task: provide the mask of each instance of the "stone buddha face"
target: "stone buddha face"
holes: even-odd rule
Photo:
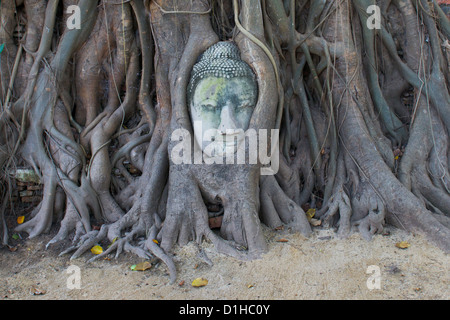
[[[219,42],[207,50],[194,67],[188,90],[189,111],[193,125],[195,140],[198,145],[207,156],[212,157],[234,154],[239,146],[243,141],[257,100],[257,85],[254,74],[249,66],[240,59],[238,49],[231,42]]]

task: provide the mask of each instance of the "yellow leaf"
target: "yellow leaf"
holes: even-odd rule
[[[159,242],[155,239],[152,240],[152,241],[157,244],[159,244]]]
[[[141,263],[140,263],[136,265],[135,266],[133,270],[138,271],[144,271],[151,268],[152,266],[150,262],[146,261]]]
[[[17,219],[17,223],[20,224],[22,224],[24,222],[25,218],[25,216],[19,216]]]
[[[112,246],[119,238],[117,237],[116,236],[108,246],[108,248]]]
[[[93,247],[92,246],[91,251],[92,253],[97,255],[102,253],[103,252],[103,248],[101,246],[97,245]]]
[[[316,212],[316,209],[312,208],[311,208],[306,211],[306,215],[309,222],[312,218],[313,218]]]
[[[411,246],[410,245],[407,241],[402,241],[397,243],[396,242],[395,246],[402,249],[405,249]]]
[[[195,287],[202,287],[207,285],[208,284],[208,280],[204,278],[198,278],[196,279],[192,282],[192,286]]]

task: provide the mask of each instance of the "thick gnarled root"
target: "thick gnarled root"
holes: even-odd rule
[[[261,220],[262,218],[263,223],[273,229],[284,225],[296,232],[299,232],[306,237],[310,236],[312,232],[310,224],[303,209],[285,194],[279,185],[274,176],[261,176],[260,182]]]
[[[140,211],[135,207],[115,223],[102,225],[101,229],[91,231],[80,237],[78,241],[73,245],[60,253],[60,256],[74,252],[69,259],[75,260],[96,245],[106,241],[110,243],[107,249],[100,254],[89,259],[88,262],[92,262],[112,254],[115,250],[115,259],[123,252],[127,252],[132,253],[143,259],[160,260],[164,262],[168,268],[171,285],[176,279],[176,267],[171,257],[165,253],[157,243],[156,237],[161,227],[161,222],[159,217],[155,213],[153,220],[153,224],[150,228],[147,221],[152,219],[146,219],[140,215]]]
[[[327,204],[316,213],[316,217],[320,219],[325,227],[332,227],[337,221],[339,222],[337,235],[339,238],[343,238],[347,237],[350,233],[351,229],[351,214],[352,212],[350,200],[348,196],[343,189],[341,189],[331,197]]]
[[[173,166],[170,173],[166,216],[161,235],[161,246],[166,252],[170,252],[176,243],[182,246],[193,240],[200,246],[205,237],[213,243],[218,252],[243,260],[249,260],[259,257],[266,249],[265,241],[263,237],[258,214],[258,197],[251,190],[244,187],[235,185],[229,188],[219,187],[219,181],[232,181],[232,179],[225,179],[220,173],[227,175],[223,170],[213,178],[208,175],[203,176],[201,172],[195,172],[198,177],[194,178],[191,168]],[[205,204],[205,197],[212,202],[217,201],[223,204],[224,212],[220,228],[217,232],[210,229],[208,221],[208,211]],[[203,185],[199,185],[201,179]],[[179,179],[182,175],[183,179]]]

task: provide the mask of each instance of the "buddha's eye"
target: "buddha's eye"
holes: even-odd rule
[[[215,105],[211,104],[203,104],[202,107],[204,110],[209,111],[216,111],[217,107]]]
[[[239,109],[243,110],[241,111],[247,110],[254,107],[253,106],[250,102],[245,102],[241,104]]]

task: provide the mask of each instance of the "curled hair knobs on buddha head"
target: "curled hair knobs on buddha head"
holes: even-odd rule
[[[255,87],[256,85],[256,80],[253,71],[249,65],[240,58],[239,48],[231,42],[223,41],[215,44],[208,48],[199,58],[198,62],[195,64],[191,73],[190,81],[187,90],[188,102],[193,94],[196,86],[199,81],[210,76],[222,78],[249,77],[255,81]]]

